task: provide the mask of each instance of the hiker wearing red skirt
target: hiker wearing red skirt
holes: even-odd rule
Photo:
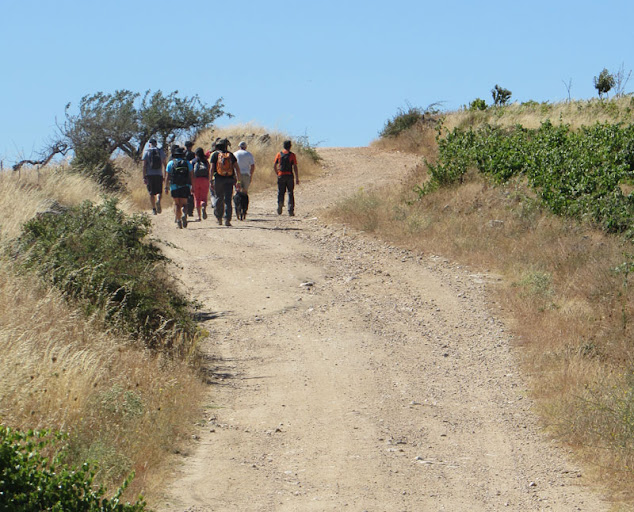
[[[198,220],[207,219],[207,207],[210,184],[210,167],[203,148],[200,147],[195,150],[195,158],[191,161],[193,168],[193,191],[195,206],[198,216]]]

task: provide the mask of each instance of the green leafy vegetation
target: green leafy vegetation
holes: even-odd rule
[[[107,490],[102,486],[96,487],[93,483],[95,472],[88,462],[79,467],[69,467],[65,462],[66,452],[64,446],[58,446],[67,436],[46,431],[33,431],[23,432],[0,425],[0,510],[13,512],[48,511],[56,512],[71,511],[134,512],[146,510],[146,504],[141,497],[134,504],[121,502],[121,497],[133,477],[128,477],[110,499],[105,497]]]
[[[483,111],[487,109],[486,101],[480,98],[475,98],[469,105],[468,110],[471,111]]]
[[[392,138],[397,136],[409,128],[410,128],[422,120],[424,112],[421,108],[409,106],[409,108],[405,111],[399,108],[398,112],[392,119],[388,120],[380,133],[380,136],[386,138]]]
[[[136,162],[140,161],[145,147],[151,137],[156,137],[161,147],[169,147],[180,135],[192,138],[202,130],[210,127],[217,118],[227,114],[220,99],[210,106],[203,104],[198,96],[188,97],[178,97],[178,90],[166,95],[159,91],[152,93],[148,91],[143,95],[127,90],[119,90],[112,94],[100,92],[85,96],[80,101],[77,113],[71,113],[69,103],[66,108],[66,120],[60,128],[60,139],[54,146],[74,150],[73,168],[94,178],[107,189],[114,190],[121,188],[120,171],[111,158],[118,152],[126,155]]]
[[[41,278],[62,290],[68,298],[77,301],[88,315],[101,313],[107,323],[144,341],[147,346],[164,351],[189,352],[197,335],[191,312],[191,303],[178,293],[174,284],[169,280],[165,267],[167,259],[156,245],[144,241],[150,230],[150,219],[144,215],[128,216],[118,209],[116,200],[110,198],[101,205],[95,205],[87,201],[78,206],[56,213],[42,214],[25,224],[23,234],[13,246],[21,267],[36,272]]]
[[[512,95],[511,91],[500,86],[496,84],[491,91],[492,96],[494,105],[499,106],[503,106],[507,104],[510,99]]]
[[[574,131],[567,125],[556,126],[546,121],[539,129],[531,130],[518,126],[508,129],[485,126],[479,129],[455,129],[444,138],[439,139],[439,156],[437,164],[429,166],[431,181],[419,190],[422,195],[435,187],[460,181],[469,169],[474,168],[501,184],[517,176],[525,177],[545,205],[555,214],[590,220],[599,224],[608,232],[621,232],[632,238],[634,231],[632,224],[634,209],[634,195],[622,193],[621,185],[634,180],[634,125],[597,124]]]
[[[604,94],[608,94],[611,89],[615,86],[616,82],[614,77],[605,67],[601,72],[598,77],[595,76],[593,80],[594,82],[594,86],[597,91],[600,98],[602,98]]]

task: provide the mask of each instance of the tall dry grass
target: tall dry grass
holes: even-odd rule
[[[606,99],[576,100],[565,102],[546,102],[540,103],[532,101],[521,103],[515,103],[502,107],[491,107],[483,111],[471,111],[464,109],[449,113],[444,119],[446,128],[450,130],[454,128],[467,128],[471,126],[478,126],[486,123],[495,126],[510,127],[518,124],[530,129],[537,129],[544,121],[549,120],[554,124],[569,124],[573,129],[598,123],[614,123],[621,122],[630,123],[634,121],[634,96],[625,96],[620,98]]]
[[[129,490],[130,497],[142,492],[152,494],[160,485],[164,462],[184,436],[197,414],[204,387],[194,371],[185,364],[152,354],[127,339],[108,332],[99,317],[86,318],[81,311],[68,304],[56,290],[46,289],[33,275],[19,275],[6,249],[8,242],[20,235],[20,225],[38,212],[50,208],[52,204],[73,205],[86,199],[99,200],[102,193],[94,183],[62,168],[39,171],[23,169],[21,173],[0,173],[0,208],[3,220],[0,228],[0,421],[12,427],[61,429],[71,434],[71,460],[76,463],[96,459],[100,464],[99,480],[114,487],[133,469],[137,475]],[[122,200],[124,207],[133,208],[128,201]]]
[[[426,168],[421,165],[410,175],[402,190],[361,191],[337,205],[331,213],[335,220],[347,223],[404,247],[445,256],[478,269],[503,275],[502,283],[493,291],[504,315],[513,329],[516,345],[545,425],[551,433],[570,446],[600,484],[610,486],[616,502],[634,505],[634,294],[631,274],[623,271],[623,263],[633,254],[631,242],[603,233],[590,225],[554,216],[541,208],[532,191],[519,180],[501,187],[493,186],[476,173],[468,174],[464,184],[441,189],[418,200],[412,188],[428,179]],[[416,151],[433,161],[436,150],[427,133]],[[461,125],[463,119],[453,120],[449,114],[445,125]],[[395,148],[403,149],[403,142],[395,141]],[[539,125],[538,118],[531,125]]]

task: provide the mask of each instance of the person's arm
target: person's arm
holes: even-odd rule
[[[148,180],[147,179],[147,161],[146,154],[143,158],[142,173],[144,181]]]
[[[278,174],[279,170],[279,165],[280,153],[278,153],[275,158],[274,165],[274,170],[276,175]]]
[[[295,176],[297,186],[300,182],[299,180],[298,169],[297,160],[296,156],[295,156],[293,164],[293,169]]]
[[[255,169],[255,162],[253,157],[252,159],[252,163],[250,167],[250,173],[251,177],[253,176]]]
[[[165,185],[164,189],[166,193],[169,193],[169,161],[166,166],[165,173]]]
[[[238,187],[239,185],[241,180],[241,176],[240,167],[237,161],[237,159],[235,159],[233,163],[234,172],[236,173],[237,183]]]

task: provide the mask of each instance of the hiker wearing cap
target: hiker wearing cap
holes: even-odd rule
[[[241,178],[240,183],[240,188],[244,193],[248,193],[248,189],[252,180],[253,174],[255,170],[255,163],[254,156],[247,149],[247,143],[243,141],[239,143],[239,150],[235,152],[235,156],[239,165]]]
[[[214,188],[217,199],[214,209],[215,216],[219,225],[223,224],[223,216],[225,226],[231,226],[233,189],[241,179],[240,168],[237,162],[235,155],[228,150],[229,142],[227,139],[216,140],[216,151],[212,154],[210,163],[214,179]]]
[[[210,167],[203,148],[200,147],[195,150],[195,157],[192,161],[193,173],[193,192],[195,203],[195,208],[198,214],[198,220],[207,219],[207,214],[206,209],[210,186]]]
[[[294,200],[294,184],[299,185],[298,169],[296,155],[290,151],[292,144],[290,140],[283,141],[283,150],[276,155],[274,163],[274,169],[278,177],[278,200],[277,212],[280,216],[283,209],[285,194],[288,193],[288,212],[289,216],[294,216],[295,201]]]
[[[193,177],[192,166],[190,162],[186,160],[184,149],[176,146],[172,155],[172,159],[168,163],[166,169],[166,176],[165,193],[169,192],[173,198],[175,211],[175,219],[179,229],[187,226],[187,212],[182,208],[187,206],[187,199],[191,193],[191,185]]]
[[[161,148],[157,148],[157,140],[153,138],[149,140],[149,147],[144,154],[142,169],[144,182],[146,185],[150,198],[153,214],[161,213],[161,195],[163,186],[165,161],[166,157],[164,152]]]

